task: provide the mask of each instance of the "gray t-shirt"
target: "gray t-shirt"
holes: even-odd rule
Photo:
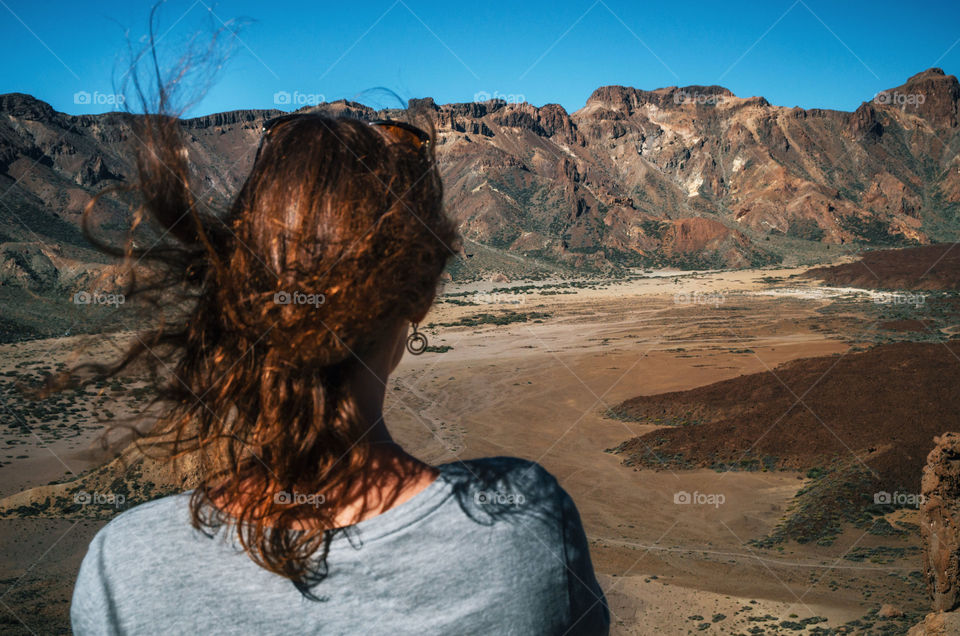
[[[318,600],[307,598],[287,579],[259,567],[240,548],[233,529],[224,525],[210,536],[190,526],[187,493],[162,498],[125,511],[100,530],[91,543],[80,570],[71,605],[71,621],[75,634],[213,633],[222,634],[479,634],[607,634],[610,613],[593,571],[586,539],[575,504],[554,478],[538,464],[514,458],[498,457],[441,465],[439,478],[411,499],[334,537],[327,558],[327,576],[309,590]]]

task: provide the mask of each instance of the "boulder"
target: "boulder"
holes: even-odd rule
[[[885,604],[878,610],[877,616],[884,619],[889,619],[901,617],[903,615],[903,611],[894,606],[889,604]]]

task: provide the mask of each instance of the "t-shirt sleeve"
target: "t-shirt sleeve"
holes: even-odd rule
[[[91,542],[81,565],[73,593],[70,610],[71,627],[74,634],[78,636],[112,634],[118,633],[112,620],[109,588],[104,561],[104,545],[105,529],[101,529]]]
[[[604,635],[609,633],[610,622],[608,605],[604,595],[596,579],[590,556],[587,540],[578,511],[571,497],[561,489],[563,534],[571,618],[571,625],[567,635]]]

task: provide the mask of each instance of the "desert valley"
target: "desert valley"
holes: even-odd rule
[[[927,612],[916,509],[908,500],[874,505],[875,493],[917,493],[924,457],[959,405],[957,352],[949,337],[959,326],[952,291],[882,291],[806,276],[806,268],[770,268],[715,272],[639,271],[622,278],[450,284],[429,319],[430,354],[404,362],[388,393],[388,417],[403,442],[434,464],[483,455],[514,454],[540,460],[577,499],[619,633],[803,633],[903,633]],[[36,632],[63,627],[74,573],[92,534],[119,510],[150,498],[190,486],[165,467],[131,452],[116,461],[95,443],[109,418],[136,415],[146,401],[134,376],[84,394],[33,404],[17,397],[13,383],[54,370],[77,355],[110,355],[129,335],[122,331],[107,339],[82,336],[2,344],[6,430],[0,526],[6,554],[4,600]],[[944,267],[934,267],[928,280],[941,281]],[[122,434],[111,446],[120,452],[128,441]],[[853,272],[866,267],[848,256]],[[8,617],[5,630],[23,629]],[[827,273],[842,276],[844,264]]]
[[[577,501],[617,634],[905,634],[931,611],[923,534],[921,475],[938,438],[960,427],[960,247],[960,86],[954,76],[930,68],[886,94],[926,95],[920,103],[874,98],[850,113],[773,106],[761,97],[739,98],[721,87],[599,88],[580,111],[496,101],[441,105],[425,102],[437,125],[447,204],[465,239],[424,326],[431,346],[424,356],[405,358],[387,390],[386,418],[405,448],[433,464],[489,455],[516,455],[541,462]],[[121,421],[146,431],[156,414],[137,368],[111,381],[32,402],[22,391],[78,361],[111,357],[137,336],[137,308],[122,303],[123,269],[93,250],[79,231],[79,213],[100,188],[129,184],[134,170],[121,151],[132,137],[129,114],[68,116],[25,94],[0,95],[0,228],[0,396],[2,403],[0,451],[0,623],[5,634],[67,632],[69,600],[80,561],[92,536],[117,513],[137,503],[192,487],[189,461],[177,471],[135,451],[130,430],[107,428]],[[248,169],[264,122],[279,111],[233,111],[182,122],[207,205],[214,209],[230,197]],[[103,199],[94,216],[101,235],[116,241],[132,230],[125,193]],[[383,114],[342,100],[317,107],[327,113],[371,119]]]

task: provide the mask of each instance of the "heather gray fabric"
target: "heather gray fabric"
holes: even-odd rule
[[[327,559],[329,576],[310,590],[322,600],[306,599],[288,580],[258,567],[239,549],[233,533],[221,528],[211,538],[189,524],[188,494],[165,497],[125,511],[100,530],[91,543],[80,570],[71,605],[72,628],[76,634],[388,634],[607,634],[610,615],[594,574],[579,515],[571,499],[548,472],[534,462],[502,457],[440,465],[440,477],[414,498],[378,516],[354,525],[352,534],[335,536]]]

